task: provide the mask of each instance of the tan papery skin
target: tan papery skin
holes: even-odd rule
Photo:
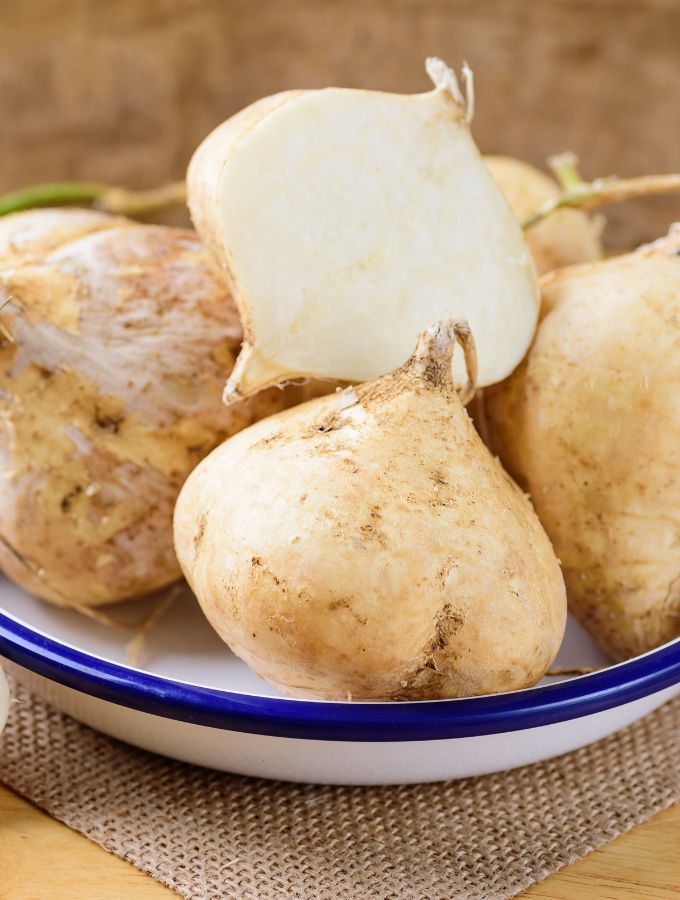
[[[179,488],[196,463],[225,438],[263,415],[279,410],[291,399],[277,390],[227,410],[219,397],[243,338],[237,312],[223,278],[192,231],[139,224],[88,210],[46,209],[15,214],[0,221],[0,567],[16,584],[58,605],[90,607],[152,591],[181,577],[172,544],[172,512]]]
[[[531,251],[538,274],[542,275],[564,266],[597,260],[603,256],[603,250],[600,238],[602,228],[600,222],[581,210],[573,209],[561,209],[539,224],[525,231],[525,238]],[[521,222],[537,211],[545,202],[559,196],[560,188],[556,181],[537,168],[517,159],[501,156],[485,156],[484,160],[494,179],[505,195],[516,218]]]
[[[542,286],[542,320],[527,358],[508,380],[484,393],[489,441],[507,468],[529,494],[562,563],[572,611],[610,656],[625,660],[680,636],[680,258],[669,251],[665,241],[639,252],[597,263],[564,269],[544,278]]]
[[[321,398],[261,421],[223,444],[195,469],[181,492],[175,515],[175,540],[179,561],[209,621],[237,655],[287,695],[333,699],[437,699],[512,690],[534,684],[550,666],[562,641],[566,614],[565,588],[556,556],[529,502],[482,444],[452,384],[451,365],[454,339],[466,341],[469,371],[473,375],[470,335],[462,324],[445,320],[422,335],[415,353],[404,367],[374,382]]]

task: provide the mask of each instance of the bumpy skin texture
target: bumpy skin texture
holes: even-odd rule
[[[39,262],[50,252],[69,242],[99,231],[135,225],[133,221],[94,210],[73,208],[67,210],[58,207],[29,211],[17,214],[0,217],[0,264],[3,269],[32,262]]]
[[[9,217],[0,223],[0,564],[6,574],[27,590],[60,605],[93,606],[157,589],[181,576],[172,545],[172,511],[178,491],[193,466],[223,439],[261,416],[282,408],[287,399],[279,391],[227,410],[219,398],[242,338],[237,312],[222,278],[192,231],[142,225],[84,210],[37,210]]]
[[[209,621],[228,645],[258,673],[289,695],[335,699],[414,699],[446,698],[511,690],[534,684],[551,664],[562,639],[566,613],[565,589],[558,562],[531,505],[480,441],[452,386],[449,358],[414,359],[401,370],[366,385],[312,401],[250,427],[218,448],[192,473],[179,498],[175,516],[175,539],[179,561]]]
[[[539,224],[525,231],[525,237],[530,249],[539,275],[569,265],[599,260],[603,254],[600,238],[601,226],[585,212],[574,209],[561,209]],[[559,188],[556,182],[538,169],[519,160],[502,156],[486,156],[484,160],[492,175],[506,197],[517,219],[521,222],[537,211],[546,201],[558,196]]]
[[[527,359],[506,382],[485,392],[487,422],[492,448],[531,498],[562,563],[572,611],[608,653],[620,660],[639,654],[680,636],[680,258],[655,258],[634,254],[605,262],[561,270],[543,280],[543,318]]]

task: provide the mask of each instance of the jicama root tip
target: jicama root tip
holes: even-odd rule
[[[475,343],[468,323],[465,319],[445,318],[437,322],[419,335],[417,346],[407,365],[413,372],[436,386],[453,386],[451,369],[455,343],[459,344],[463,350],[467,374],[467,381],[459,391],[459,397],[464,405],[473,397],[476,388],[477,372],[477,359]]]
[[[454,71],[441,59],[437,57],[427,57],[425,65],[426,71],[437,90],[449,93],[454,101],[461,106],[464,111],[464,118],[466,123],[471,123],[474,115],[474,79],[473,72],[465,60],[461,71],[465,92],[461,90],[458,79]]]

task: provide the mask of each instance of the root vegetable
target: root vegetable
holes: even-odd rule
[[[197,150],[188,171],[188,202],[196,229],[228,273],[245,327],[245,344],[224,395],[229,400],[303,374],[354,382],[372,379],[401,365],[413,346],[418,333],[438,317],[451,314],[469,319],[479,350],[479,384],[490,384],[503,378],[520,362],[532,338],[538,314],[538,300],[533,263],[520,228],[474,145],[467,123],[470,114],[453,73],[438,60],[428,60],[428,70],[437,87],[429,93],[408,96],[352,89],[293,91],[262,99],[218,127]],[[458,384],[464,379],[464,366],[458,360],[454,374]]]
[[[530,496],[562,563],[572,611],[606,651],[618,660],[634,656],[680,636],[680,261],[680,233],[639,252],[602,262],[559,270],[543,279],[543,317],[528,357],[507,381],[485,392],[486,418],[492,448]]]
[[[603,253],[600,239],[601,225],[585,212],[575,209],[561,209],[525,233],[538,273],[542,274],[568,265],[600,259]],[[502,156],[486,156],[485,162],[495,180],[505,195],[518,221],[522,222],[544,205],[548,201],[559,196],[561,192],[559,184],[537,168],[516,159]]]
[[[450,367],[455,339],[464,346],[469,371],[474,378],[474,349],[468,326],[448,320],[422,334],[413,357],[401,369],[374,382],[310,402],[253,425],[217,448],[190,476],[179,497],[175,517],[175,540],[179,561],[209,621],[229,646],[259,674],[290,695],[336,699],[425,699],[453,697],[518,689],[535,683],[549,667],[563,638],[567,602],[558,562],[531,505],[482,444],[454,390]]]
[[[198,461],[226,437],[265,414],[281,409],[286,399],[279,391],[227,411],[219,398],[242,338],[238,315],[224,281],[192,231],[136,224],[95,212],[79,210],[41,210],[9,216],[0,222],[0,568],[22,587],[57,604],[87,607],[146,593],[181,576],[172,545],[172,509],[181,484]]]
[[[85,209],[73,209],[66,211],[60,208],[49,208],[44,210],[0,217],[0,268],[8,269],[18,265],[35,262],[39,264],[48,254],[63,245],[99,231],[129,226],[135,223],[123,218],[117,218],[102,212]]]

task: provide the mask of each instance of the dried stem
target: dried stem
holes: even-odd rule
[[[440,320],[420,334],[415,350],[406,366],[434,385],[451,384],[451,365],[456,342],[463,350],[468,381],[458,391],[461,402],[466,405],[475,393],[477,380],[477,356],[475,342],[468,323],[465,319],[448,318]]]
[[[477,385],[478,369],[478,364],[476,346],[469,324],[466,320],[459,320],[454,323],[454,327],[456,339],[463,351],[468,381],[459,389],[459,396],[462,404],[465,405],[471,400],[475,393]]]
[[[179,583],[170,587],[168,591],[158,599],[149,615],[140,625],[138,634],[128,643],[126,650],[126,663],[131,666],[139,666],[142,654],[145,648],[150,632],[183,592],[185,584]]]
[[[590,210],[607,204],[650,195],[680,192],[680,174],[656,175],[643,176],[621,179],[617,177],[600,178],[588,183],[582,179],[577,168],[577,157],[571,153],[564,153],[550,159],[549,163],[559,182],[563,192],[542,205],[537,211],[522,222],[522,228],[526,230],[540,223],[558,209],[571,208]]]
[[[11,332],[0,319],[0,335],[6,342],[14,344],[15,340],[14,336]],[[0,305],[0,312],[14,300],[11,296],[5,299]]]
[[[474,80],[473,73],[466,61],[462,68],[462,77],[465,90],[465,95],[461,90],[456,74],[444,61],[437,57],[427,57],[425,65],[427,73],[434,85],[436,90],[448,93],[454,101],[464,112],[465,123],[470,124],[474,115]]]
[[[177,205],[182,205],[186,203],[186,185],[184,181],[165,184],[154,189],[144,190],[131,190],[123,188],[109,187],[95,202],[96,208],[110,212],[133,217],[146,214],[168,206]]]
[[[556,668],[550,669],[546,674],[547,677],[570,676],[578,676],[595,673],[604,669],[608,666],[591,666],[589,667],[578,667]]]

